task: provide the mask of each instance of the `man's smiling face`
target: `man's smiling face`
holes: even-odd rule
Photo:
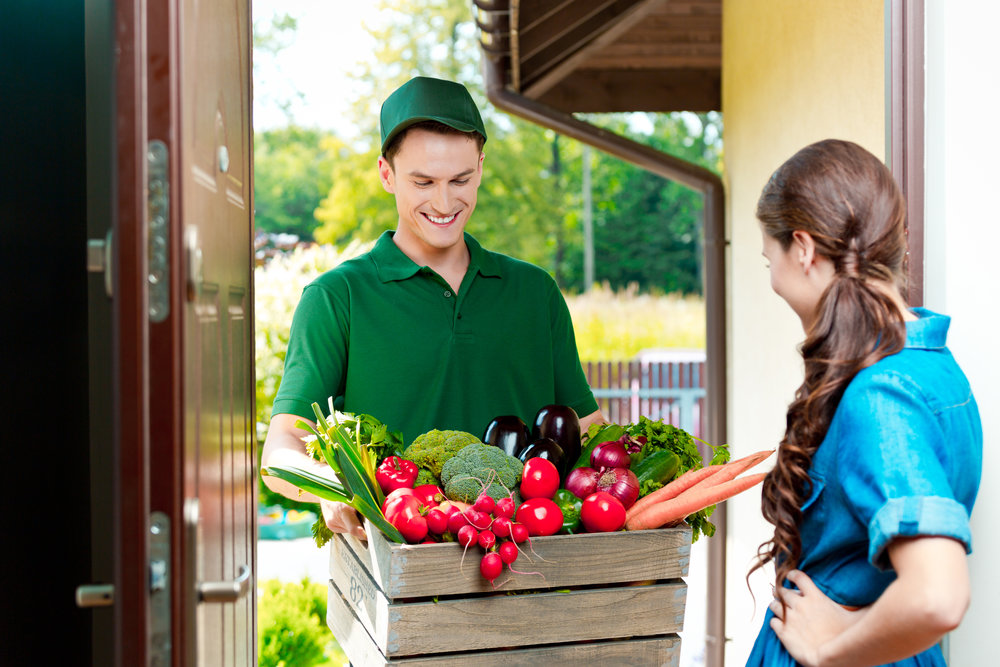
[[[399,219],[394,241],[406,254],[419,263],[434,258],[441,258],[453,252],[465,252],[463,231],[476,205],[478,188],[481,181],[483,156],[473,139],[461,134],[443,134],[415,128],[407,133],[391,164],[384,158],[379,159],[379,173],[384,188],[395,196]]]

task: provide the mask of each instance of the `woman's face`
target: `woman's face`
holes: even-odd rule
[[[762,230],[763,255],[767,261],[770,273],[771,286],[774,292],[784,299],[802,321],[803,329],[808,331],[816,314],[820,298],[832,278],[832,266],[829,261],[816,255],[812,239],[808,234],[797,232],[788,248],[784,250],[780,243]]]

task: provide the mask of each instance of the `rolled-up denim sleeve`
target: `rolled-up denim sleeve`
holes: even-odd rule
[[[956,467],[956,462],[948,457],[944,433],[934,411],[919,389],[907,377],[889,373],[870,375],[849,387],[842,400],[843,416],[842,441],[839,450],[839,466],[844,492],[848,494],[851,510],[862,524],[868,527],[869,547],[868,560],[873,566],[883,570],[890,568],[885,548],[895,537],[942,536],[957,539],[971,552],[971,534],[967,509],[956,498],[947,469]]]

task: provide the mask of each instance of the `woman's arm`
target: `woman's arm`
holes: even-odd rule
[[[797,573],[789,579],[799,587],[799,591],[784,590],[781,594],[788,604],[783,621],[778,609],[771,625],[789,653],[804,665],[821,667],[842,665],[854,667],[880,665],[909,657],[934,645],[945,634],[958,626],[969,604],[970,590],[965,548],[961,542],[945,537],[896,538],[888,547],[888,555],[898,577],[872,605],[855,616],[838,614],[830,607],[833,603],[815,587],[805,574]],[[856,622],[863,613],[864,622]]]

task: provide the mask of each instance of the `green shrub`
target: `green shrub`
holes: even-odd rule
[[[261,583],[259,589],[258,612],[258,665],[262,667],[311,667],[317,665],[329,665],[348,664],[326,623],[327,587],[304,578],[300,583],[283,583],[275,578]]]

